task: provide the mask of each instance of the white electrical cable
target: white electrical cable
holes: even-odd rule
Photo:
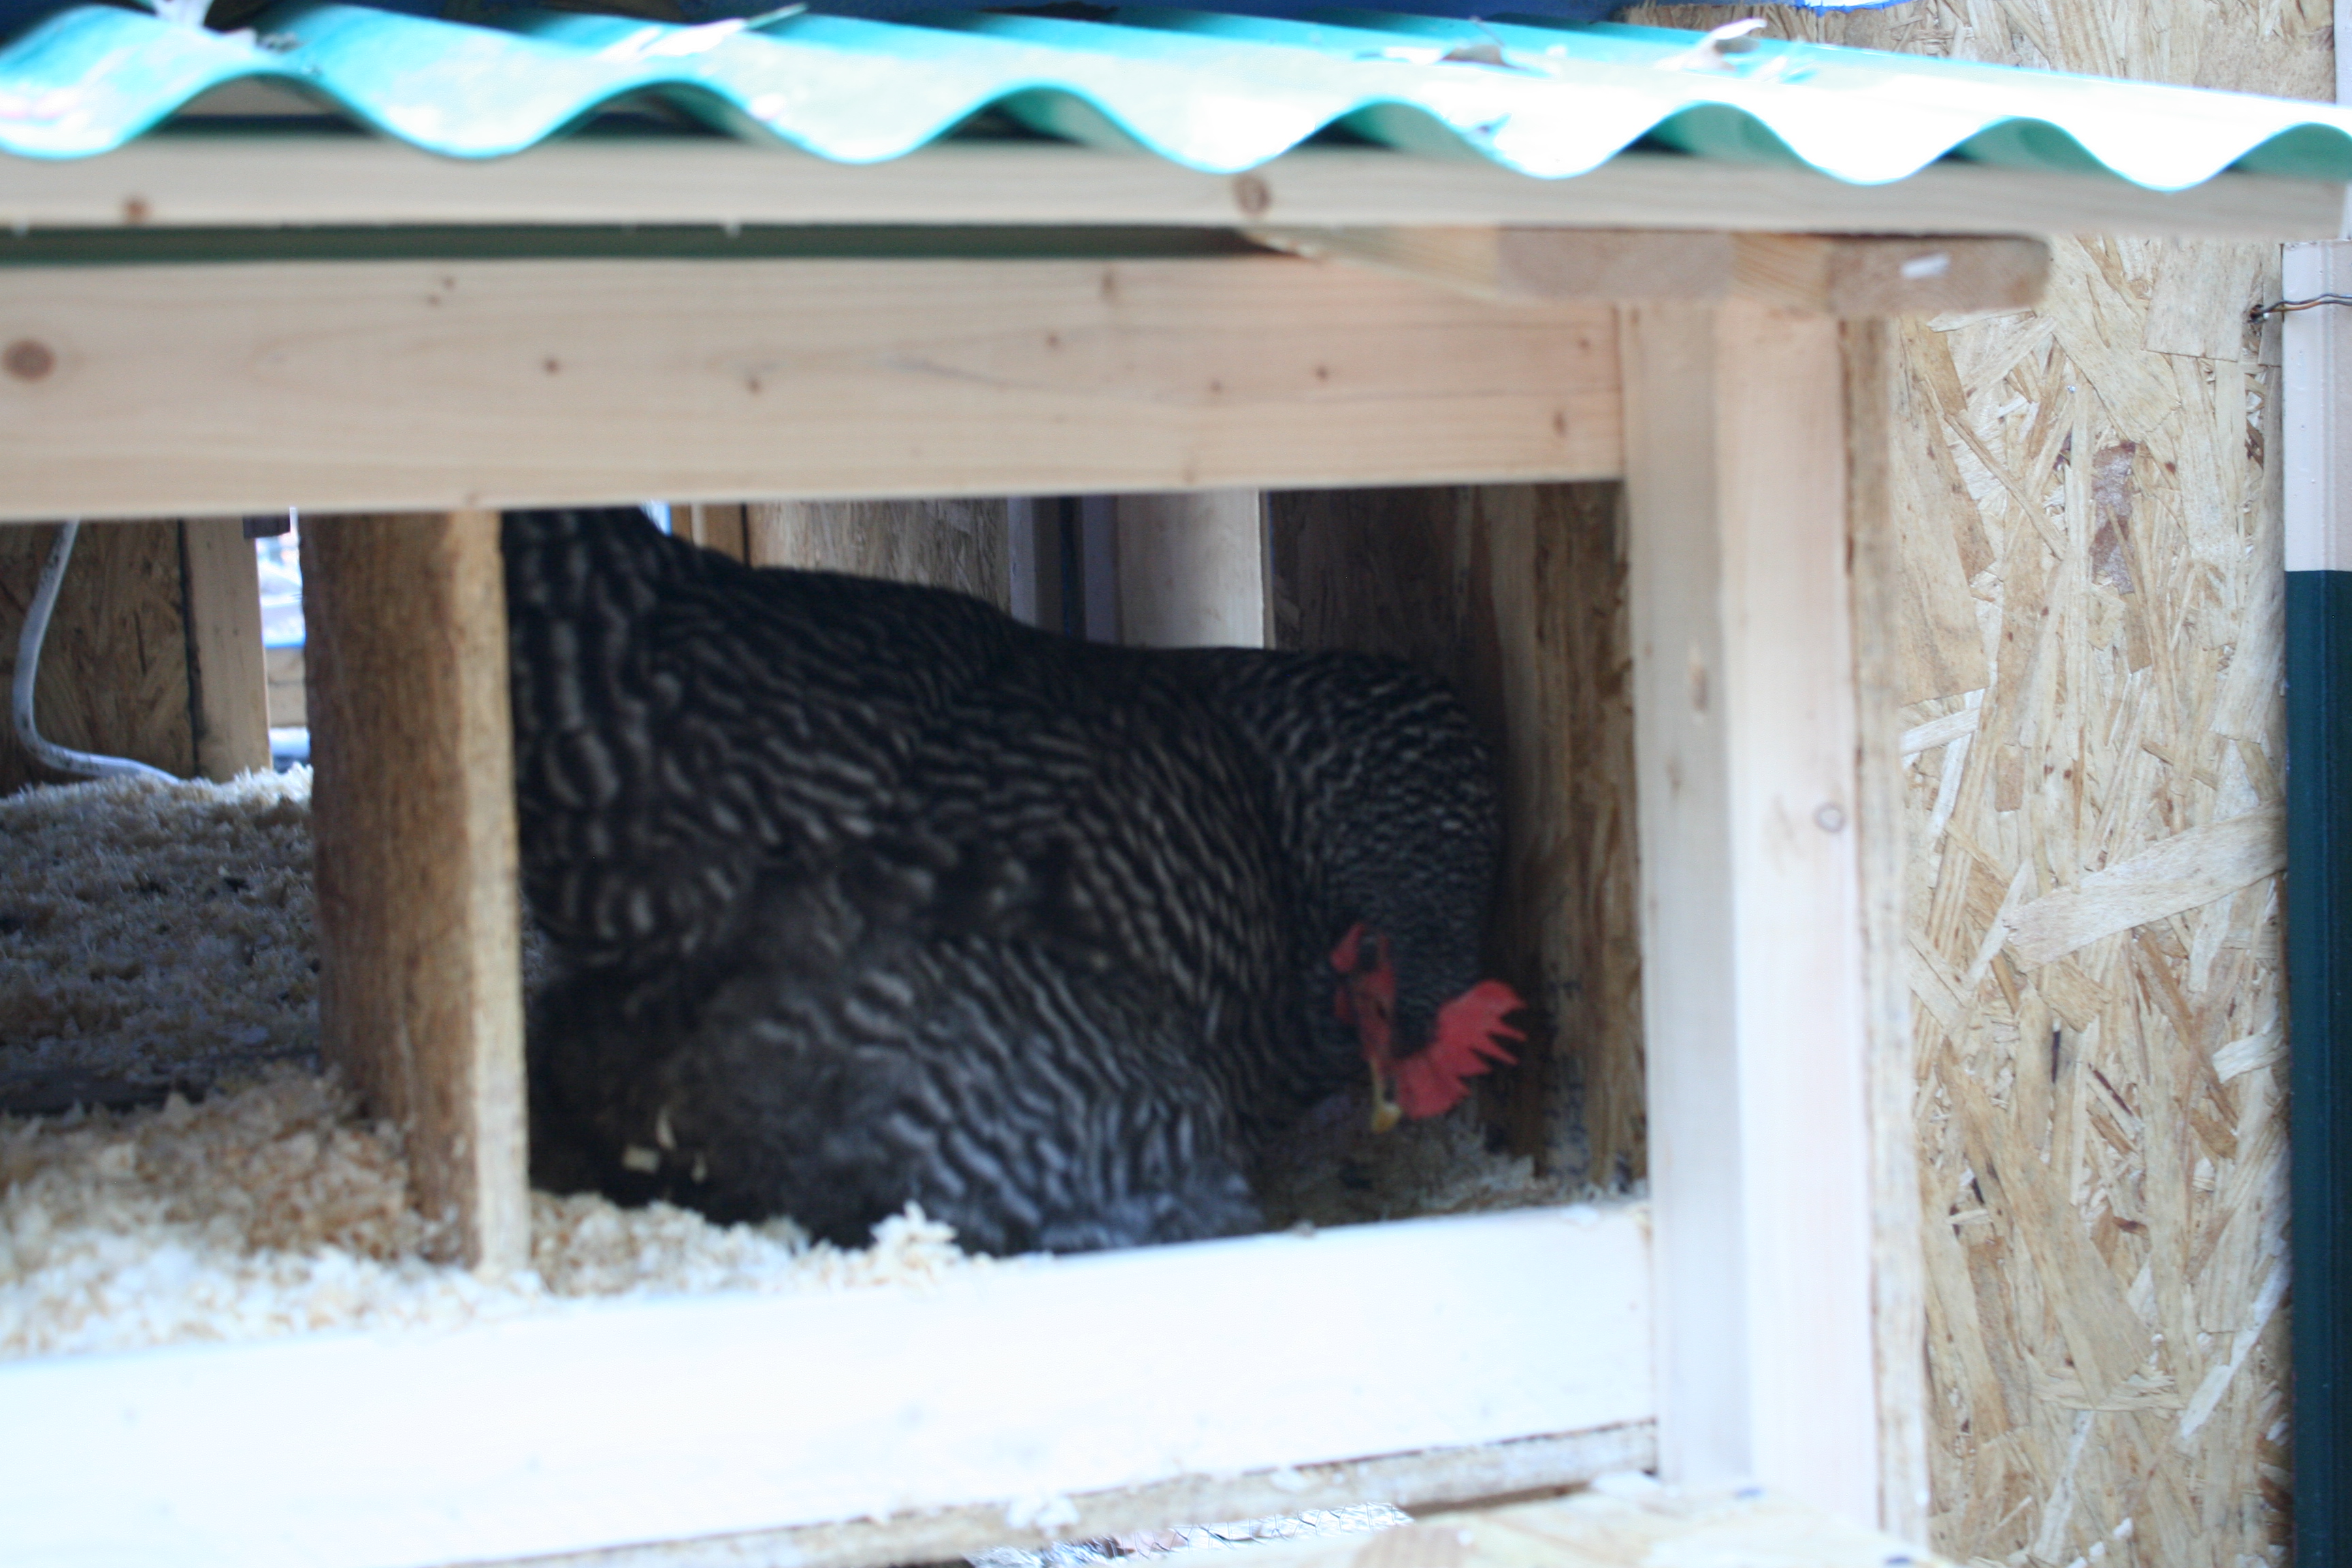
[[[64,522],[40,576],[20,634],[12,693],[14,729],[20,742],[35,760],[55,771],[98,776],[142,776],[171,782],[172,774],[130,759],[83,752],[50,742],[38,734],[35,715],[35,691],[38,663],[51,616],[80,524],[78,520]]]

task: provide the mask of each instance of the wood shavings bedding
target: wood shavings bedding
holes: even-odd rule
[[[583,1299],[719,1290],[797,1292],[926,1282],[988,1263],[958,1251],[950,1229],[911,1210],[877,1226],[875,1246],[856,1253],[809,1243],[788,1221],[725,1228],[665,1205],[625,1211],[598,1197],[532,1194],[532,1270],[498,1283],[424,1258],[430,1229],[407,1204],[407,1168],[390,1129],[355,1121],[350,1098],[330,1079],[281,1065],[257,1080],[193,1104],[174,1095],[162,1109],[0,1120],[0,1358],[123,1350],[183,1342],[259,1339],[326,1329],[443,1329],[553,1309]]]
[[[811,1246],[789,1221],[725,1228],[668,1205],[625,1211],[596,1196],[532,1194],[533,1271],[496,1286],[427,1260],[434,1237],[407,1204],[407,1170],[390,1131],[361,1122],[340,1088],[319,1075],[310,875],[308,769],[216,784],[124,779],[28,790],[0,799],[0,1357],[119,1350],[188,1341],[251,1339],[325,1329],[440,1328],[618,1295],[681,1291],[835,1289],[917,1281],[977,1264],[918,1212],[887,1221],[863,1252]],[[1328,1104],[1264,1175],[1271,1222],[1326,1225],[1576,1200],[1587,1195],[1577,1118],[1558,1114],[1549,1174],[1487,1148],[1475,1120],[1460,1114],[1372,1136],[1359,1096]],[[45,1117],[5,1113],[110,1105]]]
[[[62,1109],[74,1100],[159,1100],[167,1086],[203,1089],[228,1064],[299,1057],[316,1049],[315,969],[311,944],[307,768],[281,775],[249,774],[230,784],[164,784],[130,778],[27,790],[0,799],[0,1107]]]

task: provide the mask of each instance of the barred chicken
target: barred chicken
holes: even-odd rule
[[[1260,1226],[1249,1179],[1259,1152],[1313,1105],[1369,1074],[1380,1118],[1440,1114],[1507,1048],[1517,996],[1478,974],[1478,937],[1498,848],[1489,763],[1463,707],[1440,683],[1402,664],[1355,655],[1108,648],[1034,630],[963,595],[823,573],[752,568],[664,535],[635,510],[511,513],[504,526],[524,889],[557,963],[530,1020],[532,1166],[541,1185],[685,1205],[723,1222],[789,1215],[814,1235],[850,1246],[912,1199],[982,1252],[1070,1251],[1234,1234]]]

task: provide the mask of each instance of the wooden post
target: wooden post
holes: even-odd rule
[[[1121,640],[1143,647],[1268,647],[1266,574],[1261,493],[1252,489],[1122,496],[1115,500]]]
[[[266,662],[262,640],[257,560],[240,517],[190,519],[181,524],[181,534],[192,723],[198,772],[216,783],[270,766]]]
[[[315,783],[313,807],[323,1055],[356,1083],[372,1109],[403,1127],[418,1208],[444,1226],[442,1250],[490,1272],[521,1266],[529,1251],[517,855],[503,585],[497,513],[473,512],[304,519],[305,610]]]
[[[1916,1038],[1911,1019],[1904,880],[1908,858],[1899,710],[1902,565],[1891,485],[1898,336],[1888,321],[1864,319],[1843,326],[1853,647],[1857,720],[1855,824],[1857,841],[1873,1216],[1873,1310],[1878,1418],[1880,1527],[1908,1541],[1927,1541],[1930,1503],[1926,1258],[1916,1116]]]
[[[1869,1061],[1874,1047],[1863,923],[1886,917],[1863,897],[1857,697],[1849,575],[1847,418],[1839,330],[1835,320],[1732,300],[1718,307],[1633,307],[1622,314],[1632,618],[1652,1184],[1655,1215],[1662,1471],[1674,1482],[1751,1477],[1858,1520],[1882,1517]]]
[[[685,503],[672,509],[672,527],[677,535],[706,548],[716,550],[739,561],[749,562],[750,552],[746,504],[740,503]]]

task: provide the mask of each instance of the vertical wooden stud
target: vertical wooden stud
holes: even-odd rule
[[[371,1107],[404,1128],[417,1206],[444,1226],[443,1250],[489,1272],[525,1263],[529,1247],[517,853],[499,520],[493,511],[448,514],[304,519],[305,611],[314,767],[313,811],[323,1054],[355,1082]]]
[[[1266,647],[1265,553],[1261,493],[1247,489],[1120,496],[1116,501],[1120,626],[1124,642],[1143,647]]]
[[[1651,1170],[1655,1219],[1662,1468],[1673,1481],[1752,1477],[1859,1520],[1881,1515],[1868,1063],[1871,1043],[1857,813],[1858,717],[1850,595],[1844,372],[1835,321],[1733,300],[1717,307],[1632,307],[1622,316],[1630,551]]]
[[[190,519],[180,524],[192,721],[197,771],[217,783],[270,766],[266,666],[262,637],[257,563],[253,542],[246,537],[241,518]]]
[[[674,506],[671,510],[672,525],[677,535],[706,548],[716,550],[743,563],[750,560],[747,506],[740,503],[697,503]]]
[[[856,501],[784,501],[756,503],[746,506],[746,559],[751,565],[825,570],[955,589],[1007,607],[1010,603],[1008,502],[992,497]]]
[[[1906,608],[1889,466],[1894,455],[1895,379],[1900,373],[1895,331],[1885,320],[1859,320],[1843,326],[1848,434],[1847,506],[1857,724],[1855,830],[1863,913],[1861,928],[1873,1215],[1873,1311],[1877,1394],[1881,1528],[1906,1541],[1927,1540],[1929,1503],[1926,1280],[1922,1225],[1943,1220],[1923,1213],[1915,1121],[1917,1095],[1903,890],[1907,857],[1900,721],[1901,627]]]

